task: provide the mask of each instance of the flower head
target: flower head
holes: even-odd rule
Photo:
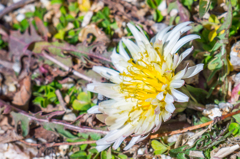
[[[186,66],[183,70],[175,74],[175,69],[184,58],[189,55],[193,48],[190,48],[186,50],[179,56],[177,52],[181,46],[194,39],[200,38],[198,35],[188,35],[180,39],[181,35],[191,29],[190,22],[185,22],[178,25],[170,31],[172,26],[165,28],[149,41],[141,29],[136,27],[129,23],[128,26],[135,38],[136,43],[128,39],[123,38],[119,45],[119,54],[114,50],[111,56],[111,60],[117,71],[109,68],[98,66],[93,67],[93,70],[111,81],[113,83],[94,83],[88,84],[87,89],[92,92],[99,93],[111,99],[100,103],[88,110],[88,113],[96,113],[99,120],[107,124],[109,127],[110,132],[103,138],[97,141],[97,147],[98,151],[102,151],[112,144],[114,149],[118,148],[124,139],[130,135],[133,135],[131,142],[123,149],[127,150],[136,143],[146,138],[148,133],[157,131],[161,125],[162,121],[167,121],[171,116],[175,109],[173,102],[187,102],[190,98],[176,89],[179,88],[185,84],[183,79],[191,77],[200,72],[203,68],[203,64],[199,64],[195,66],[191,67]],[[130,58],[122,43],[124,43],[131,54]]]

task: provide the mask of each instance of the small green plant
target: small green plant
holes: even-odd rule
[[[153,16],[154,21],[159,22],[161,22],[163,19],[164,18],[162,14],[161,15],[161,11],[156,8],[161,4],[162,0],[146,0],[146,2],[150,8],[154,9],[155,10]]]
[[[103,28],[103,31],[108,35],[112,36],[114,32],[113,29],[117,29],[118,27],[116,21],[114,19],[110,19],[110,9],[108,7],[104,7],[102,10],[97,12],[92,18],[92,22],[98,23],[98,27]]]
[[[7,47],[7,44],[4,40],[3,42],[2,35],[0,35],[0,49],[2,49],[6,47]]]
[[[62,85],[55,81],[53,81],[53,82],[47,85],[38,86],[34,86],[36,87],[32,89],[34,90],[33,94],[36,98],[33,101],[34,105],[35,104],[41,105],[40,106],[45,108],[50,104],[55,104],[53,105],[59,104],[59,102],[55,92],[57,89],[61,89],[62,87]]]

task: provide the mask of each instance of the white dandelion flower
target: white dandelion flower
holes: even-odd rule
[[[182,87],[185,83],[183,79],[191,77],[200,72],[203,68],[203,63],[192,67],[186,67],[175,75],[175,69],[185,57],[187,57],[193,49],[193,47],[186,50],[179,56],[177,52],[183,45],[192,40],[200,38],[198,35],[188,35],[180,38],[182,34],[190,30],[191,26],[187,26],[192,22],[185,22],[178,25],[171,30],[172,26],[165,28],[149,41],[140,28],[128,23],[128,26],[134,36],[136,43],[128,39],[123,38],[119,45],[119,53],[114,50],[111,56],[112,62],[117,70],[99,66],[94,66],[93,70],[111,81],[113,83],[92,83],[87,85],[87,89],[92,92],[99,93],[111,99],[100,103],[88,110],[88,113],[97,114],[97,118],[109,126],[110,132],[103,138],[97,141],[97,150],[101,151],[113,144],[113,148],[117,149],[125,138],[130,135],[134,136],[124,150],[131,148],[134,144],[146,138],[151,131],[156,132],[161,125],[162,121],[167,121],[171,116],[175,109],[174,102],[188,102],[189,97],[176,89]],[[123,46],[123,42],[131,54],[131,58]]]

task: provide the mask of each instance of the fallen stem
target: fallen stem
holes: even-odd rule
[[[32,2],[37,1],[35,0],[22,0],[18,2],[13,4],[6,8],[1,12],[0,13],[0,18],[1,18],[5,15],[16,9],[25,5]]]
[[[10,107],[15,110],[19,113],[27,117],[32,120],[37,121],[39,124],[44,123],[52,123],[64,126],[65,129],[67,129],[75,131],[82,133],[86,133],[89,132],[101,134],[105,135],[109,132],[107,131],[99,130],[88,128],[84,128],[72,125],[66,122],[64,122],[60,120],[53,119],[50,121],[47,119],[40,119],[34,116],[32,116],[26,112],[9,104],[5,103],[4,101],[0,99],[0,107],[2,104],[2,106],[6,105],[4,106]]]
[[[64,145],[76,145],[89,144],[96,143],[96,141],[84,141],[80,142],[66,143],[67,142],[61,143],[48,143],[38,144],[26,142],[25,140],[18,140],[21,142],[27,145],[32,146],[41,147],[43,146],[48,147],[52,147]]]
[[[99,56],[95,54],[86,52],[81,50],[82,51],[72,48],[68,48],[57,46],[49,46],[47,47],[52,47],[60,49],[67,51],[79,52],[80,53],[88,55],[90,57],[92,57],[100,59],[106,61],[111,62],[111,60],[107,58],[100,56]]]
[[[67,66],[62,63],[49,55],[44,51],[43,50],[42,54],[44,57],[58,65],[62,68],[67,71],[70,71],[71,70],[73,74],[89,82],[97,82],[95,81],[91,78],[80,73],[74,70],[72,70]]]
[[[211,121],[198,125],[189,127],[177,130],[163,133],[159,134],[155,134],[150,136],[150,139],[152,139],[164,136],[168,136],[182,133],[189,131],[195,130],[209,125],[213,123],[215,121]],[[227,114],[220,117],[220,120],[223,120],[227,118],[240,113],[240,110],[238,110],[238,111]]]

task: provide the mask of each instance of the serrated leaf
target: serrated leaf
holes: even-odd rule
[[[177,159],[187,159],[184,153],[180,153],[177,155]]]
[[[201,19],[204,15],[209,9],[211,2],[210,0],[200,0],[199,3],[199,13]]]
[[[228,2],[228,11],[226,16],[224,20],[226,20],[224,22],[217,31],[217,33],[219,33],[224,30],[227,30],[228,31],[232,24],[232,16],[233,18],[232,11],[232,6],[230,2]]]
[[[24,137],[28,135],[29,129],[29,125],[30,119],[27,117],[19,113],[11,112],[11,114],[13,118],[15,123],[15,127],[17,128],[18,123],[21,122],[22,137],[23,135]]]
[[[237,114],[233,116],[233,117],[239,125],[240,123],[240,114]],[[237,111],[237,109],[234,109],[233,112]]]
[[[171,149],[169,152],[169,153],[171,156],[172,157],[177,157],[178,154],[183,152],[188,146],[186,145],[184,146],[182,146],[175,149]]]
[[[93,133],[89,133],[92,140],[98,140],[102,137],[101,136],[100,134]]]
[[[63,125],[55,124],[56,123],[52,123],[48,122],[50,123],[44,123],[42,124],[45,129],[48,130],[52,131],[56,131],[62,135],[68,138],[76,138],[76,136],[72,135],[69,131],[65,130]]]

